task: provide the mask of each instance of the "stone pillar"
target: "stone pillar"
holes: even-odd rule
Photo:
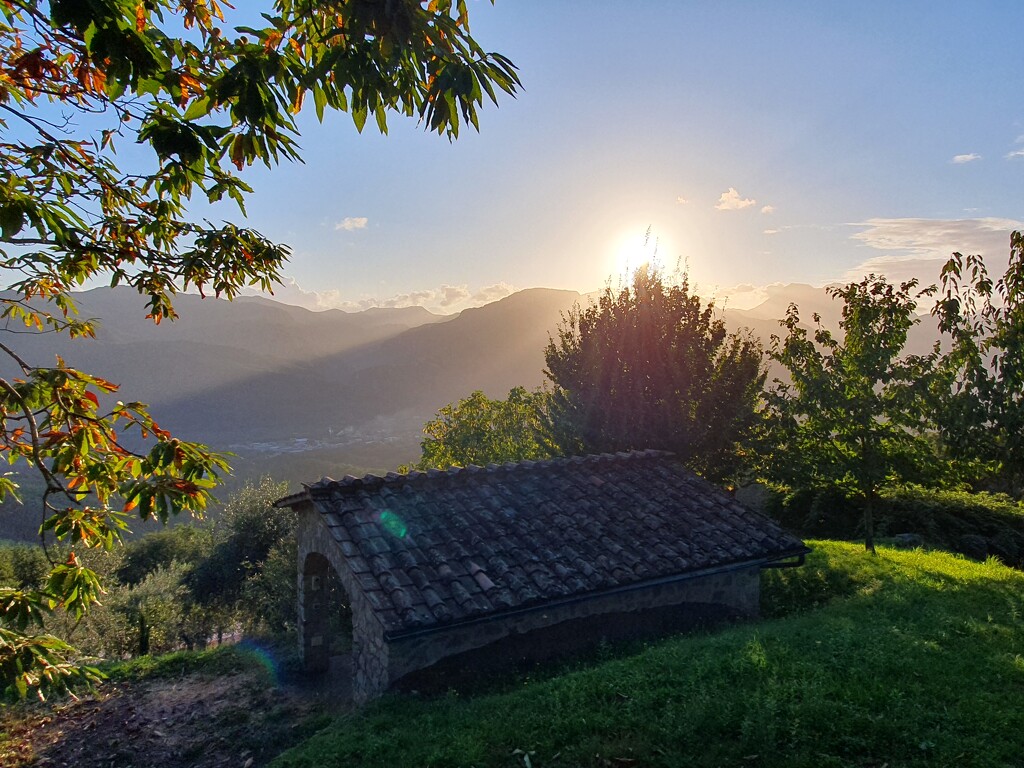
[[[361,705],[383,694],[390,684],[389,667],[389,648],[384,636],[382,627],[368,611],[361,611],[357,619],[354,610],[353,614],[352,689],[354,702]]]

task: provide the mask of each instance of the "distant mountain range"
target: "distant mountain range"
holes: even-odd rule
[[[444,405],[479,389],[493,397],[504,397],[512,386],[536,387],[543,382],[543,350],[565,311],[589,299],[577,292],[539,288],[521,291],[488,305],[443,317],[417,307],[348,313],[338,310],[315,312],[261,298],[241,298],[231,302],[181,295],[175,301],[181,319],[156,326],[145,318],[144,300],[130,288],[92,290],[76,295],[81,316],[102,320],[95,340],[71,341],[58,335],[18,336],[18,348],[31,363],[49,365],[59,353],[69,364],[120,383],[120,399],[146,401],[161,425],[184,437],[237,453],[240,475],[266,472],[296,482],[348,471],[385,470],[417,458],[422,425]],[[731,327],[747,326],[767,343],[791,300],[799,305],[807,322],[816,310],[830,327],[836,325],[841,307],[817,287],[794,285],[773,287],[767,301],[752,310],[729,309],[725,317]],[[923,352],[935,336],[927,319],[915,332],[912,349]]]

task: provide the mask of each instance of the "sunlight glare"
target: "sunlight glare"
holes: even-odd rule
[[[671,251],[665,240],[659,237],[652,231],[648,234],[644,231],[633,230],[620,236],[611,250],[612,256],[610,276],[613,282],[620,281],[629,281],[636,270],[645,265],[651,265],[663,270],[670,266]]]

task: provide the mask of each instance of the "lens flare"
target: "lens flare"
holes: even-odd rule
[[[251,639],[244,639],[235,646],[237,650],[257,661],[267,672],[275,686],[279,686],[282,681],[280,662],[270,649]]]
[[[401,539],[405,537],[407,533],[407,527],[403,520],[396,514],[389,510],[385,510],[380,514],[379,519],[380,523],[384,529],[397,538]]]

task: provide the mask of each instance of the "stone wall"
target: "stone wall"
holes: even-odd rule
[[[546,648],[530,648],[531,644],[550,643],[554,638],[553,633],[538,631],[564,623],[569,623],[570,634],[582,635],[585,627],[589,638],[597,642],[603,635],[615,640],[630,635],[631,623],[639,633],[656,623],[649,615],[671,606],[681,606],[674,620],[690,606],[699,619],[703,620],[717,613],[724,618],[757,616],[759,606],[760,570],[756,565],[734,570],[723,570],[692,578],[584,599],[570,600],[543,610],[534,610],[445,630],[390,641],[390,660],[389,681],[393,683],[411,672],[428,667],[445,658],[477,649],[517,635],[531,636],[516,648],[516,652],[529,657],[544,658]],[[719,606],[721,611],[707,610],[711,606]],[[595,632],[596,627],[602,627],[603,632]],[[593,621],[605,617],[605,622]]]

